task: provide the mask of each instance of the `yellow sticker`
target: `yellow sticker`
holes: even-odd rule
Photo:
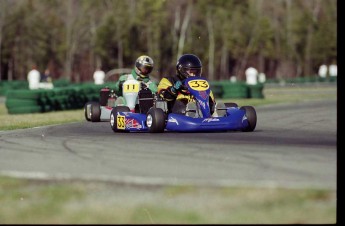
[[[205,80],[192,80],[188,82],[188,85],[194,90],[200,91],[204,91],[208,89],[209,89],[209,83]]]
[[[125,127],[125,116],[117,115],[117,129],[123,129],[124,131]]]
[[[124,85],[123,90],[123,92],[139,92],[139,84],[126,84],[128,85]]]

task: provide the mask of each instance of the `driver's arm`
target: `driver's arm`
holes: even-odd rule
[[[124,74],[120,76],[118,81],[115,84],[115,91],[118,96],[122,96],[122,88],[123,84],[126,80],[127,79],[127,75],[125,74]]]
[[[144,87],[146,87],[150,89],[152,93],[155,93],[153,94],[157,93],[158,88],[156,84],[157,83],[155,83],[151,81],[146,82],[146,84],[143,80],[141,83],[142,83]]]
[[[171,81],[168,80],[170,79],[164,78],[163,77],[158,86],[158,95],[162,98],[168,101],[171,101],[176,99],[177,95],[177,93],[173,92],[171,89],[173,85]]]
[[[212,91],[211,89],[210,94],[210,101],[209,99],[210,108],[211,112],[210,112],[212,116],[213,112],[214,114],[216,101]]]

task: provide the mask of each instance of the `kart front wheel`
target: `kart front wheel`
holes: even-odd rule
[[[254,107],[250,106],[242,106],[240,109],[245,111],[245,114],[247,118],[248,124],[249,125],[245,128],[241,130],[245,132],[250,132],[254,131],[255,127],[256,127],[257,119],[256,111],[255,111]]]
[[[117,118],[118,112],[130,112],[130,111],[129,107],[125,106],[117,106],[113,108],[110,115],[110,125],[113,131],[116,132],[124,132],[125,130],[125,123],[126,122],[122,121],[120,126],[120,123],[118,126],[118,120]],[[121,128],[123,129],[118,129]]]
[[[165,126],[165,114],[162,109],[158,108],[150,108],[150,109],[147,114],[146,120],[147,128],[148,126],[148,131],[152,133],[160,133],[164,132]]]

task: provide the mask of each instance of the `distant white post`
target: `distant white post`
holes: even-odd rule
[[[337,65],[335,64],[333,64],[329,66],[329,72],[330,76],[335,76],[333,77],[337,76]]]
[[[99,68],[98,67],[96,71],[95,71],[93,75],[94,81],[95,84],[98,85],[104,84],[105,74],[105,72]]]
[[[318,73],[321,78],[326,78],[327,76],[327,66],[325,65],[321,65],[319,69]]]
[[[255,68],[251,67],[247,68],[245,72],[246,76],[246,83],[249,85],[255,85],[257,84],[257,80],[258,72]]]
[[[265,83],[266,79],[266,77],[265,73],[259,73],[258,78],[260,83]]]
[[[230,77],[230,82],[234,83],[238,82],[237,81],[236,75],[235,77],[234,75]]]
[[[29,89],[39,89],[40,77],[40,73],[36,68],[36,66],[34,66],[33,65],[32,70],[30,70],[27,76],[27,78],[29,85]]]

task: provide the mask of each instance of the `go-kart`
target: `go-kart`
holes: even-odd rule
[[[110,113],[112,109],[115,105],[114,103],[117,98],[116,94],[111,90],[107,87],[105,87],[101,89],[100,94],[100,100],[99,102],[95,101],[88,101],[84,106],[84,115],[86,120],[89,121],[96,122],[105,121],[109,121],[110,117]]]
[[[91,101],[87,102],[84,106],[84,114],[87,121],[97,122],[104,121],[109,121],[111,112],[114,107],[125,107],[131,112],[142,113],[145,111],[146,113],[151,106],[152,108],[153,100],[153,95],[151,91],[146,87],[145,83],[140,82],[136,80],[132,77],[131,77],[122,84],[122,90],[123,96],[118,96],[108,88],[101,89],[100,96],[100,102]],[[141,107],[139,107],[139,98],[141,101]]]
[[[155,94],[152,105],[147,112],[143,111],[138,113],[134,112],[127,106],[117,106],[113,108],[110,114],[110,126],[114,132],[122,132],[147,131],[153,133],[160,133],[165,131],[191,132],[206,131],[254,131],[257,120],[257,116],[254,107],[250,106],[244,106],[240,107],[235,103],[216,103],[211,116],[211,108],[209,103],[210,93],[210,86],[207,80],[201,77],[191,77],[186,79],[183,85],[192,98],[186,103],[181,100],[176,100],[173,108],[175,111],[169,111],[167,102],[161,99]]]

